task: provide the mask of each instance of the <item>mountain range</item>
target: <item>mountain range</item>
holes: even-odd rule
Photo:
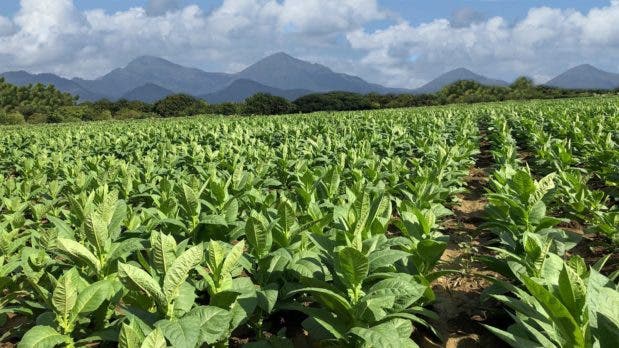
[[[583,64],[570,69],[547,82],[546,85],[553,87],[575,89],[597,89],[602,90],[619,88],[619,74],[612,73],[601,70],[589,64]]]
[[[508,82],[483,76],[463,68],[452,70],[441,75],[418,89],[406,89],[390,88],[368,82],[356,76],[335,72],[326,66],[301,60],[284,53],[276,53],[265,58],[237,73],[207,72],[199,69],[182,66],[158,57],[145,56],[134,59],[127,66],[113,70],[105,75],[92,80],[78,78],[68,79],[52,74],[33,74],[23,71],[8,72],[1,75],[11,84],[22,85],[41,83],[53,85],[60,90],[79,96],[81,101],[92,101],[105,98],[112,100],[125,99],[152,102],[171,94],[180,93],[189,94],[203,99],[210,103],[231,102],[239,102],[256,93],[263,92],[293,100],[304,95],[317,92],[342,91],[361,93],[412,93],[417,94],[437,92],[445,86],[460,80],[473,80],[485,85],[506,86]],[[546,85],[564,88],[581,89],[613,89],[619,87],[619,74],[606,72],[589,65],[582,65],[571,69],[549,81]]]

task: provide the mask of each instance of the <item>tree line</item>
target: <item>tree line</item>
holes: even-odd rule
[[[116,101],[103,100],[79,103],[77,97],[59,91],[52,85],[45,86],[40,84],[24,86],[13,86],[0,77],[0,124],[49,123],[75,122],[82,121],[138,119],[149,118],[190,116],[202,114],[229,115],[270,115],[327,111],[346,111],[440,105],[456,103],[472,103],[510,100],[566,98],[597,95],[601,93],[618,93],[619,89],[614,91],[568,90],[535,85],[529,78],[521,77],[509,86],[503,87],[482,85],[474,81],[459,81],[445,87],[435,94],[361,94],[346,92],[315,93],[303,96],[293,101],[289,101],[284,98],[263,93],[256,94],[239,103],[208,104],[204,101],[189,95],[179,94],[168,96],[152,104],[139,101],[120,100]]]

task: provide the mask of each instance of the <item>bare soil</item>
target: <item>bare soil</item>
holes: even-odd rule
[[[454,213],[453,217],[445,221],[442,226],[450,238],[447,249],[441,258],[442,262],[438,269],[447,270],[455,270],[459,272],[438,278],[432,285],[437,297],[432,309],[438,314],[440,321],[434,324],[443,339],[441,343],[429,333],[423,333],[417,341],[423,347],[506,347],[508,346],[481,325],[485,324],[504,328],[509,321],[501,307],[496,301],[484,300],[481,293],[492,284],[482,276],[499,276],[475,260],[475,256],[484,252],[485,247],[493,238],[478,227],[483,221],[483,214],[487,201],[484,196],[493,162],[489,150],[489,144],[482,140],[481,151],[474,166],[469,170],[469,174],[465,179],[467,183],[467,193],[458,196],[458,203],[450,208]]]

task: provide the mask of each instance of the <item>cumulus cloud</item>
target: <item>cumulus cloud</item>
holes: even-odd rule
[[[384,29],[371,32],[361,29],[348,33],[347,38],[353,48],[365,52],[361,64],[373,68],[376,77],[380,82],[413,87],[447,70],[463,66],[491,76],[514,77],[521,74],[531,76],[539,82],[544,82],[549,78],[569,67],[586,62],[619,71],[619,63],[616,59],[619,54],[619,1],[615,0],[605,7],[592,9],[588,13],[545,7],[531,8],[525,18],[513,24],[500,17],[473,22],[465,26],[454,26],[450,20],[440,19],[414,26],[407,22],[401,22]]]
[[[471,24],[480,22],[486,19],[486,17],[484,14],[469,7],[465,7],[455,11],[450,19],[450,22],[452,26],[457,28],[464,27],[471,25]]]
[[[180,7],[178,0],[149,0],[146,6],[146,13],[150,16],[158,16],[163,15],[171,11],[178,10]]]
[[[197,4],[178,8],[178,1],[150,0],[145,7],[136,7],[110,14],[102,9],[82,11],[76,9],[72,0],[21,0],[19,13],[13,18],[14,27],[9,19],[0,21],[0,42],[0,65],[8,69],[24,69],[36,72],[48,71],[67,76],[95,77],[124,64],[135,57],[147,54],[161,56],[180,63],[212,70],[235,71],[270,53],[283,50],[304,58],[320,50],[338,51],[342,49],[341,40],[347,32],[359,29],[369,21],[385,18],[375,0],[344,0],[336,2],[328,0],[309,0],[301,2],[294,0],[225,0],[216,8],[206,14]]]
[[[619,71],[619,25],[619,0],[612,0],[608,6],[582,12],[546,7],[532,8],[524,18],[514,24],[501,17],[486,18],[472,9],[456,11],[452,17],[415,25],[392,16],[374,0],[224,0],[213,11],[206,12],[196,5],[180,7],[177,0],[151,0],[143,7],[136,7],[113,13],[99,9],[82,11],[75,7],[73,0],[20,0],[20,9],[13,18],[0,17],[0,65],[6,70],[24,69],[34,72],[53,72],[64,76],[97,77],[141,55],[157,55],[185,65],[213,71],[237,71],[270,53],[286,51],[303,59],[324,63],[339,71],[357,74],[371,81],[393,86],[415,87],[449,69],[463,66],[492,77],[510,78],[524,73],[541,81],[573,65],[586,62],[611,70]],[[368,24],[379,19],[388,25],[378,30],[368,30]]]
[[[6,17],[0,16],[0,37],[12,34],[14,29],[12,21]]]

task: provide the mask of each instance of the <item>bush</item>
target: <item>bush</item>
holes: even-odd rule
[[[334,111],[357,110],[366,110],[375,108],[377,103],[371,101],[371,98],[356,93],[342,92],[331,92],[327,93],[306,95],[295,100],[294,104],[297,106],[298,110],[305,113],[319,111]]]
[[[25,123],[25,119],[23,115],[21,113],[17,112],[13,112],[7,113],[3,111],[0,111],[0,124],[5,125],[18,125],[23,124]]]
[[[245,104],[243,108],[243,113],[249,115],[271,115],[291,113],[295,111],[294,105],[284,98],[264,93],[258,93],[250,97],[245,100]]]
[[[211,114],[220,115],[234,115],[242,113],[242,104],[227,102],[225,103],[209,105],[207,108],[207,113]]]
[[[114,114],[114,119],[124,120],[131,119],[138,119],[143,118],[145,113],[140,111],[125,108],[120,110]]]
[[[27,117],[27,123],[35,124],[39,124],[48,123],[49,121],[49,119],[47,115],[42,113],[35,113]]]
[[[205,113],[207,104],[203,101],[191,96],[183,94],[174,95],[168,96],[158,101],[154,105],[154,111],[163,117],[169,117],[190,116]]]

